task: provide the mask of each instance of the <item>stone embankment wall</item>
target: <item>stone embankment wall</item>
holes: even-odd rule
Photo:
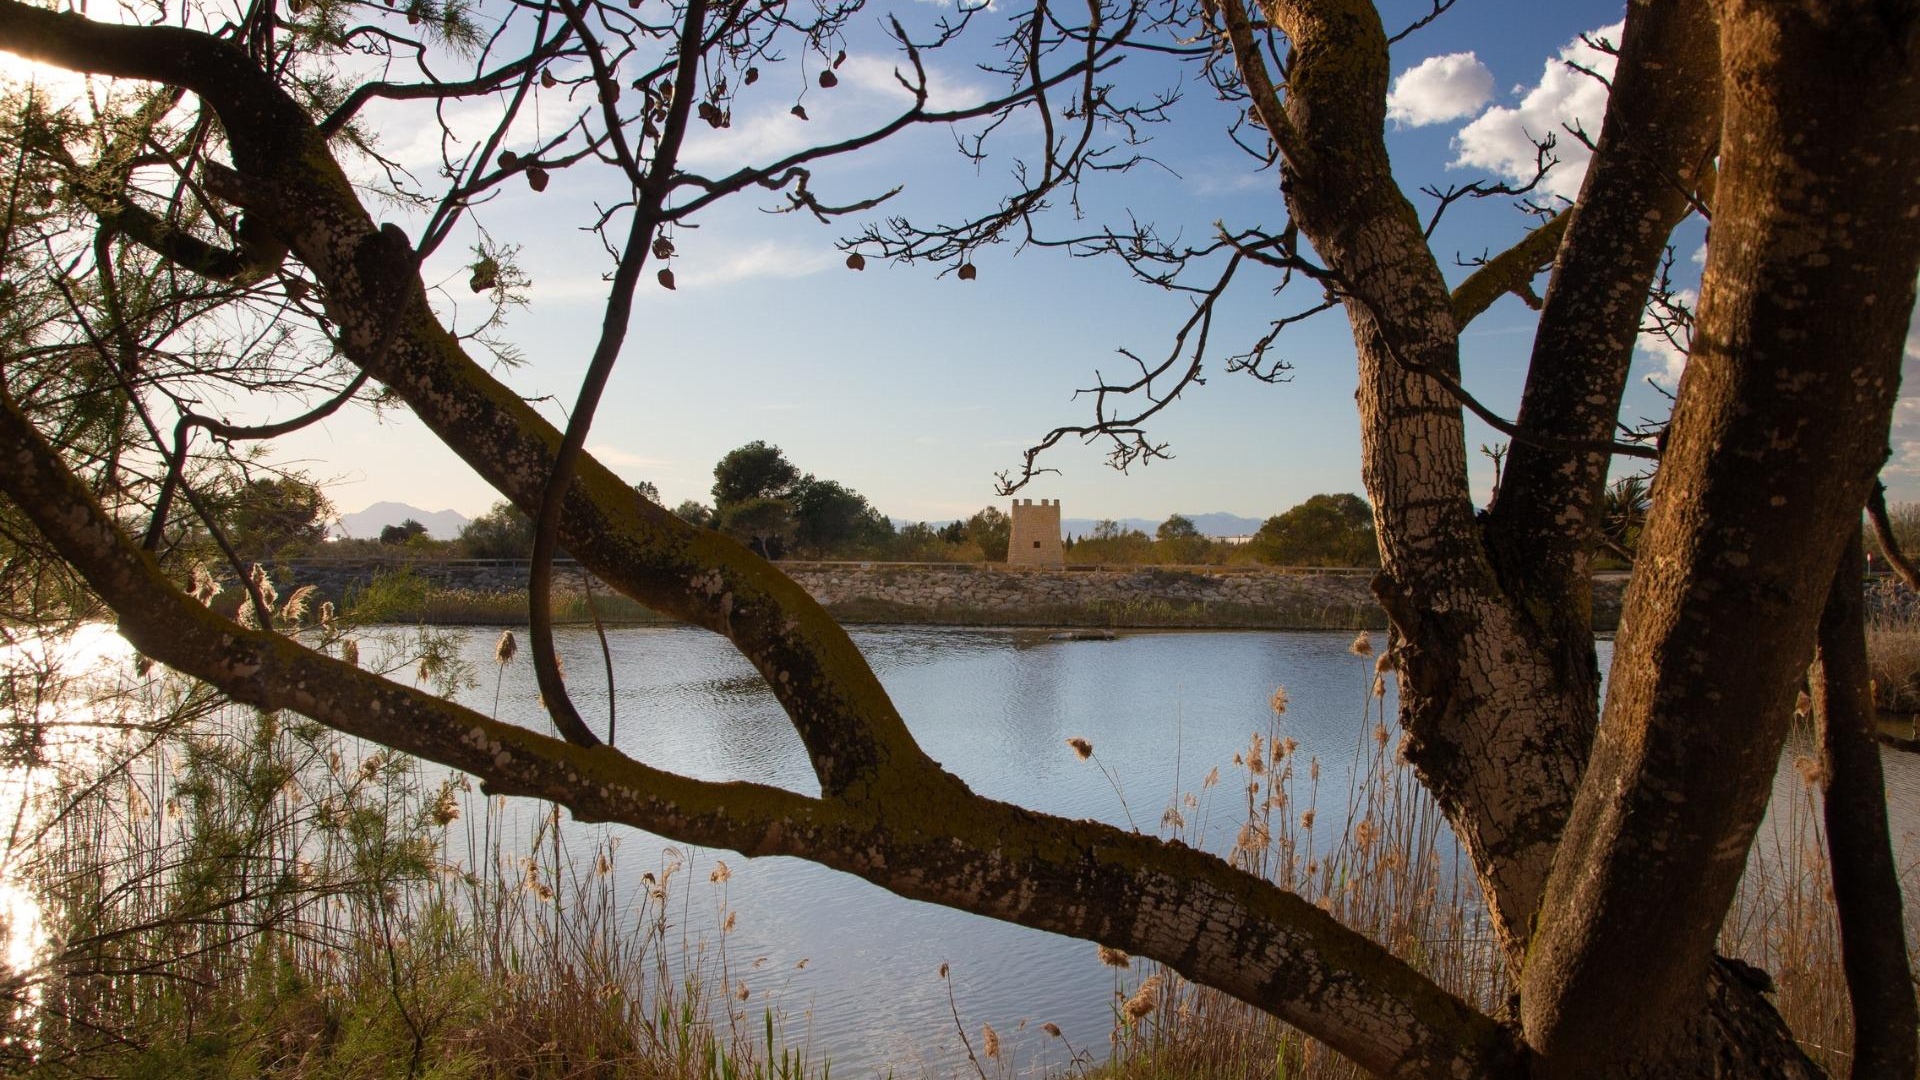
[[[975,564],[910,565],[876,564],[800,564],[781,567],[824,605],[846,621],[901,621],[1012,625],[1333,628],[1384,627],[1384,617],[1367,588],[1371,573],[1334,572],[1310,574],[1236,568],[1106,567],[1071,569],[1010,568]]]
[[[780,567],[845,622],[1037,626],[1320,628],[1380,628],[1385,618],[1371,594],[1369,571],[1300,571],[1238,567],[1092,567],[1041,569],[974,564],[788,562]],[[512,594],[524,589],[525,563],[492,560],[406,561],[315,559],[288,564],[275,571],[281,581],[318,585],[322,594],[339,602],[377,574],[407,570],[438,588],[485,594]],[[1611,630],[1617,621],[1624,575],[1596,578],[1594,623],[1597,630]],[[564,591],[578,572],[565,563],[557,567],[556,585]]]

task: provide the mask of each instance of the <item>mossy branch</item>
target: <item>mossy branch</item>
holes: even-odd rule
[[[1452,291],[1452,307],[1457,331],[1462,331],[1504,294],[1511,293],[1526,298],[1531,295],[1528,284],[1537,274],[1551,265],[1574,210],[1562,212],[1529,233],[1520,241],[1485,263]]]
[[[0,441],[11,448],[0,488],[117,613],[122,633],[143,653],[261,709],[292,709],[341,731],[477,775],[489,792],[543,798],[568,806],[579,820],[621,822],[685,841],[757,854],[790,854],[850,872],[903,895],[1059,933],[1097,940],[1163,961],[1195,980],[1227,990],[1305,1029],[1383,1076],[1515,1075],[1521,1052],[1507,1030],[1299,896],[1200,851],[1090,821],[1068,821],[977,796],[944,771],[879,799],[812,798],[766,785],[695,780],[649,766],[606,746],[583,748],[503,722],[307,648],[292,637],[237,626],[186,595],[116,526],[9,400],[0,411]]]

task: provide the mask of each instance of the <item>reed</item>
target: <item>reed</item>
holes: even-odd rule
[[[1910,716],[1920,712],[1920,601],[1895,580],[1877,583],[1869,590],[1867,635],[1870,669],[1874,683],[1876,703],[1882,711]]]
[[[805,1079],[828,1067],[782,1037],[780,1015],[741,1003],[724,947],[734,922],[719,868],[702,884],[680,855],[640,872],[620,864],[617,841],[602,831],[564,829],[551,807],[531,827],[454,777],[434,778],[407,758],[350,742],[315,725],[230,706],[179,680],[132,677],[75,722],[87,733],[32,766],[7,855],[6,880],[33,896],[45,931],[38,956],[0,985],[0,1074],[27,1077],[261,1076],[310,1077]],[[412,653],[407,641],[364,649],[370,661]],[[712,926],[700,932],[695,892],[713,893]]]
[[[1198,791],[1182,794],[1162,812],[1162,830],[1196,845],[1222,801],[1230,799],[1239,830],[1230,860],[1315,903],[1483,1011],[1499,1014],[1511,991],[1509,973],[1492,933],[1477,879],[1435,804],[1397,753],[1383,705],[1384,670],[1363,678],[1370,685],[1348,790],[1322,791],[1319,763],[1285,733],[1285,690],[1276,692],[1272,720],[1226,768],[1210,771]],[[1851,1022],[1820,814],[1820,778],[1809,732],[1799,731],[1787,750],[1798,762],[1797,781],[1780,785],[1721,935],[1719,950],[1771,974],[1775,987],[1773,1002],[1811,1057],[1836,1076],[1847,1072]],[[1076,1055],[1065,1071],[1122,1080],[1274,1080],[1347,1080],[1368,1075],[1328,1048],[1278,1020],[1221,993],[1188,983],[1169,969],[1119,956],[1124,972],[1115,982],[1112,1054],[1104,1064]],[[1907,941],[1920,940],[1920,928],[1909,918]]]

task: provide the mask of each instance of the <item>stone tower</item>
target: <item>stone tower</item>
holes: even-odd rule
[[[1064,552],[1061,536],[1061,513],[1059,500],[1042,500],[1036,505],[1032,499],[1015,499],[1012,504],[1011,527],[1007,561],[1010,566],[1064,567]]]

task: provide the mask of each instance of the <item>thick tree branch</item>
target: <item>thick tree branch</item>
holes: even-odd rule
[[[1616,429],[1640,324],[1641,308],[1673,229],[1690,211],[1685,192],[1718,143],[1720,125],[1717,31],[1705,0],[1635,6],[1617,49],[1619,60],[1599,141],[1568,223],[1545,299],[1516,425],[1523,432],[1555,432],[1565,443],[1516,439],[1493,510],[1488,544],[1503,584],[1544,622],[1563,622],[1549,633],[1570,643],[1585,636],[1590,624],[1590,562],[1611,455],[1579,442],[1609,441]],[[1590,649],[1580,643],[1563,660],[1567,680],[1586,698],[1596,690]],[[1592,716],[1582,723],[1590,737]]]
[[[1689,370],[1673,414],[1658,486],[1622,623],[1599,736],[1557,858],[1522,981],[1522,1018],[1549,1077],[1698,1069],[1714,1055],[1708,1042],[1692,1037],[1714,944],[1770,793],[1781,746],[1830,579],[1807,569],[1836,567],[1884,457],[1920,252],[1920,126],[1920,73],[1911,62],[1915,24],[1888,22],[1876,3],[1748,4],[1730,0],[1718,9],[1726,102],[1713,238]],[[1838,199],[1859,212],[1834,215]],[[1632,892],[1635,904],[1607,901]]]
[[[285,245],[266,238],[244,237],[239,251],[210,243],[167,221],[122,196],[88,200],[103,227],[109,228],[181,267],[209,279],[235,285],[250,285],[263,280],[275,271],[287,255]]]
[[[1303,899],[1197,850],[1086,821],[1065,821],[973,795],[958,779],[936,769],[876,800],[815,799],[751,783],[697,781],[647,766],[605,746],[582,748],[505,723],[310,650],[290,637],[235,626],[186,596],[110,521],[9,400],[0,403],[0,444],[10,448],[0,486],[121,616],[120,629],[139,650],[259,708],[296,710],[336,729],[472,773],[493,793],[533,796],[567,805],[579,820],[622,822],[690,843],[807,858],[864,878],[903,895],[1125,948],[1268,1009],[1384,1076],[1522,1076],[1521,1054],[1510,1033]]]
[[[1893,530],[1888,510],[1884,483],[1876,482],[1867,504],[1867,516],[1880,549],[1889,565],[1907,588],[1920,591],[1920,573],[1902,548]]]
[[[1502,296],[1508,293],[1519,294],[1539,272],[1552,264],[1572,213],[1563,211],[1530,232],[1519,242],[1484,264],[1453,290],[1452,303],[1457,330],[1464,331],[1469,324]]]
[[[1364,0],[1302,0],[1269,4],[1267,12],[1293,45],[1284,105],[1298,139],[1315,149],[1311,157],[1285,156],[1282,185],[1293,220],[1340,285],[1357,345],[1364,477],[1374,506],[1383,562],[1374,587],[1395,626],[1405,750],[1472,854],[1499,941],[1517,967],[1586,754],[1585,741],[1562,737],[1555,645],[1523,633],[1524,618],[1509,605],[1487,560],[1470,491],[1459,383],[1458,334],[1453,302],[1415,210],[1397,185],[1383,139],[1390,58],[1377,10]]]
[[[1879,747],[1874,737],[1875,713],[1864,631],[1865,610],[1861,588],[1866,564],[1858,521],[1833,576],[1819,627],[1819,647],[1813,696],[1820,737],[1825,820],[1832,881],[1842,944],[1842,960],[1853,1009],[1852,1077],[1912,1077],[1920,1060],[1915,1041],[1920,1014],[1908,961],[1899,875],[1893,857]]]

